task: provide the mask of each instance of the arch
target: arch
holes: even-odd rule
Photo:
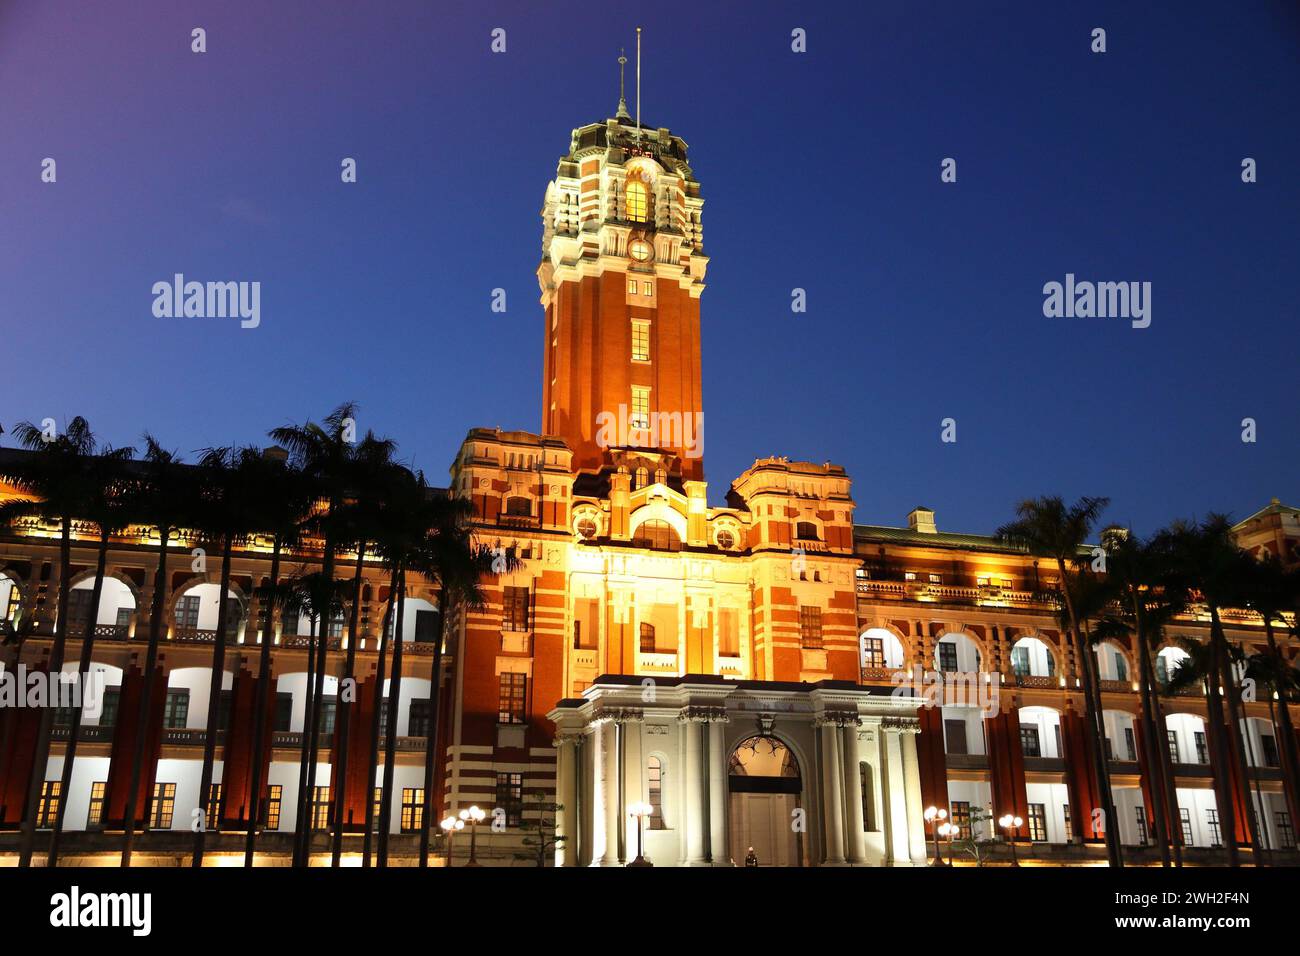
[[[639,527],[646,521],[656,519],[663,520],[672,526],[678,537],[684,542],[687,538],[687,522],[685,516],[672,507],[667,500],[660,498],[655,498],[635,510],[630,516],[629,522],[630,536],[635,539]]]
[[[684,539],[674,524],[661,518],[652,518],[640,521],[632,535],[632,545],[658,550],[679,551]]]
[[[1198,714],[1187,712],[1165,713],[1166,746],[1169,748],[1171,759],[1174,763],[1193,764],[1209,764],[1210,760],[1207,728],[1204,719]]]
[[[1020,636],[1012,646],[1011,660],[1013,672],[1017,678],[1029,677],[1042,678],[1053,678],[1060,672],[1053,648],[1036,634]]]
[[[101,591],[99,611],[95,623],[99,626],[109,625],[130,627],[135,621],[140,609],[139,593],[132,579],[117,571],[106,570]],[[92,569],[74,575],[71,581],[71,592],[93,592],[96,572]],[[70,624],[75,627],[82,623],[74,617],[70,617]],[[120,615],[121,610],[128,610],[130,614]],[[124,601],[129,601],[129,607],[125,606]]]
[[[7,567],[0,570],[0,621],[14,623],[17,619],[23,606],[24,596],[23,584],[16,574]]]
[[[633,222],[648,222],[651,213],[650,190],[648,184],[639,178],[629,178],[626,185],[625,194],[626,220]]]
[[[1097,663],[1099,679],[1105,681],[1132,681],[1135,677],[1136,671],[1127,650],[1115,641],[1109,639],[1098,642],[1092,649]]]
[[[667,775],[668,763],[667,757],[660,751],[652,751],[646,758],[646,801],[651,807],[649,829],[654,830],[667,829],[664,798],[667,791],[664,782]]]
[[[755,734],[742,739],[731,750],[728,762],[729,789],[733,792],[798,793],[802,789],[802,777],[799,761],[792,748],[781,738],[771,734]]]
[[[1056,708],[1040,705],[1019,707],[1017,714],[1020,728],[1022,751],[1025,756],[1059,759],[1063,758],[1060,722],[1060,713]]]
[[[1240,726],[1244,732],[1241,736],[1245,743],[1245,755],[1251,768],[1280,768],[1279,745],[1275,734],[1277,729],[1268,719],[1256,716],[1242,715]]]
[[[935,639],[934,662],[934,670],[956,672],[974,672],[983,671],[989,658],[983,641],[965,628],[946,628]],[[940,646],[946,643],[954,647],[954,651],[941,651]],[[950,664],[955,666],[945,667]]]
[[[218,617],[219,575],[209,572],[193,575],[173,590],[171,596],[171,613],[169,622],[174,637],[215,635]],[[249,614],[249,601],[240,586],[233,579],[229,582],[227,599],[236,602],[238,614],[236,618],[227,617],[227,636],[242,642]],[[186,598],[197,598],[196,602],[186,602]]]
[[[865,630],[860,634],[860,665],[865,670],[869,668],[896,670],[902,669],[905,665],[907,658],[905,646],[893,627],[873,627]]]
[[[1135,761],[1139,759],[1137,747],[1137,715],[1132,711],[1107,707],[1102,713],[1102,718],[1105,735],[1105,745],[1108,759],[1123,761]]]
[[[1176,644],[1167,643],[1157,651],[1154,663],[1154,672],[1157,683],[1162,685],[1166,684],[1176,668],[1191,658],[1188,652]]]

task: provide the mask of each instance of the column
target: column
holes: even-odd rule
[[[886,797],[889,809],[886,845],[889,850],[891,859],[895,864],[904,863],[910,860],[910,845],[908,829],[907,797],[900,731],[896,720],[886,718],[881,727],[881,737],[886,785]]]
[[[556,765],[557,793],[556,832],[566,839],[556,847],[555,862],[556,867],[577,866],[577,833],[578,827],[575,778],[577,734],[563,733],[556,737],[557,758]]]
[[[727,779],[729,754],[724,751],[724,733],[725,717],[715,717],[707,726],[710,737],[710,758],[707,783],[710,789],[710,837],[712,861],[714,866],[726,866],[731,864],[728,848],[728,823],[727,818],[728,806]]]
[[[682,731],[685,736],[684,777],[685,782],[684,811],[684,826],[686,838],[685,863],[690,866],[701,865],[705,862],[704,854],[703,797],[702,736],[706,727],[689,708],[680,719]]]
[[[599,790],[603,812],[603,846],[599,866],[618,866],[619,828],[621,824],[618,793],[618,749],[616,739],[616,724],[611,720],[605,720],[598,725],[599,742],[598,751],[601,761],[601,769]]]
[[[848,838],[846,845],[846,857],[850,864],[860,865],[866,863],[866,847],[864,823],[860,748],[858,742],[859,718],[850,718],[841,729],[845,756],[843,772],[847,813]]]
[[[820,724],[822,742],[823,822],[826,838],[824,864],[829,865],[841,865],[845,862],[843,848],[844,831],[841,763],[839,755],[838,728],[832,719],[822,718]]]
[[[907,723],[900,735],[906,802],[908,843],[912,862],[924,865],[927,859],[922,811],[923,804],[918,750],[919,722],[907,717]]]

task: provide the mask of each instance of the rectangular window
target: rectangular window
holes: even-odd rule
[[[1028,824],[1031,842],[1047,842],[1047,835],[1045,805],[1031,802],[1028,806]]]
[[[904,571],[904,580],[909,582],[916,581],[916,573],[911,571]]]
[[[947,753],[961,755],[968,754],[967,733],[966,722],[962,719],[945,719],[944,722]]]
[[[373,807],[373,824],[372,832],[379,832],[381,820],[382,804],[382,788],[376,787],[373,791],[372,803]]]
[[[652,755],[647,762],[647,802],[651,808],[651,814],[649,820],[649,829],[656,830],[665,829],[662,804],[662,793],[663,771],[661,759]]]
[[[1144,806],[1137,806],[1135,809],[1135,817],[1139,844],[1144,845],[1148,844],[1148,833],[1145,808]]]
[[[1181,762],[1180,757],[1177,736],[1176,732],[1172,730],[1167,730],[1167,743],[1171,762],[1176,764]]]
[[[52,829],[56,821],[60,800],[62,781],[55,780],[42,782],[40,801],[38,807],[36,826],[41,829]]]
[[[1136,761],[1137,757],[1136,752],[1135,740],[1133,728],[1126,727],[1124,730],[1125,741],[1127,752],[1127,759],[1131,761]]]
[[[431,717],[430,700],[426,698],[410,700],[408,728],[408,736],[427,738],[431,724]]]
[[[151,829],[171,829],[174,810],[176,783],[154,783],[149,817]]]
[[[629,278],[627,282],[628,287],[627,290],[629,294],[636,295],[638,291],[638,281],[634,278]]]
[[[938,585],[942,583],[942,576],[937,573],[929,573],[928,578],[929,583]]]
[[[877,638],[864,638],[863,643],[863,666],[867,668],[883,668],[885,665],[883,651],[883,639]]]
[[[424,795],[424,788],[403,788],[402,793],[401,818],[401,833],[418,833],[423,827]]]
[[[1275,767],[1279,766],[1279,755],[1276,741],[1274,736],[1261,734],[1260,736],[1263,764],[1267,767]]]
[[[281,809],[283,796],[283,785],[270,785],[266,811],[265,828],[269,830],[278,830],[280,826]]]
[[[821,607],[816,606],[800,606],[800,635],[802,643],[805,648],[819,649],[823,647]]]
[[[1012,664],[1014,674],[1019,677],[1028,676],[1030,673],[1030,665],[1028,647],[1013,647],[1012,652]]]
[[[503,612],[502,631],[518,632],[527,631],[529,626],[529,588],[520,586],[506,586],[503,590]]]
[[[341,638],[344,632],[345,622],[343,617],[340,615],[330,619],[327,628],[327,636],[331,638]]]
[[[1212,846],[1217,847],[1222,843],[1219,824],[1218,812],[1216,808],[1206,809],[1206,820]],[[1190,832],[1190,820],[1187,825],[1187,828]],[[1189,812],[1185,810],[1182,813],[1186,814]]]
[[[957,660],[957,651],[955,643],[950,641],[941,641],[936,646],[938,661],[938,670],[945,672],[956,672],[958,667]]]
[[[120,687],[105,688],[99,722],[100,727],[111,727],[115,726],[119,709],[121,689]]]
[[[1115,671],[1117,676],[1117,680],[1122,681],[1127,681],[1127,665],[1124,657],[1118,652],[1114,653]]]
[[[950,803],[951,811],[951,823],[959,828],[958,838],[965,840],[971,838],[970,801],[954,801]]]
[[[1039,728],[1035,726],[1027,726],[1022,724],[1019,728],[1023,755],[1027,757],[1041,757],[1041,750]]]
[[[522,812],[523,798],[521,773],[497,773],[496,778],[496,807],[504,811],[507,827],[518,827],[522,821]]]
[[[1064,830],[1066,842],[1073,842],[1073,826],[1071,812],[1071,808],[1069,804],[1063,804],[1063,810]]]
[[[220,694],[218,705],[218,729],[224,731],[229,730],[233,704],[233,691],[222,690]]]
[[[171,729],[185,728],[187,724],[189,701],[189,689],[168,689],[166,697],[164,715],[164,727]]]
[[[103,815],[106,792],[106,781],[92,782],[86,828],[90,830],[97,830],[103,827]]]
[[[499,674],[499,707],[498,722],[504,724],[525,724],[526,714],[526,696],[527,676],[522,673],[507,672]]]
[[[324,830],[329,828],[330,786],[316,786],[313,791],[311,819],[312,830]]]
[[[733,608],[720,608],[718,614],[718,633],[719,655],[727,657],[735,657],[740,655],[739,623],[737,611]]]
[[[1194,741],[1197,754],[1197,761],[1201,764],[1209,764],[1209,758],[1206,737],[1205,733],[1201,731],[1194,731]]]
[[[220,809],[222,794],[222,783],[211,783],[209,787],[209,795],[206,810],[206,825],[208,832],[219,830]]]
[[[1275,811],[1275,827],[1281,849],[1290,850],[1296,850],[1295,833],[1291,822],[1290,815],[1287,811]]]
[[[630,413],[628,421],[630,427],[636,429],[648,429],[650,421],[650,389],[646,387],[633,385],[631,389],[631,400]]]
[[[642,285],[643,295],[648,297],[652,297],[654,291],[652,282],[648,281],[643,281]]]
[[[337,697],[331,696],[323,698],[320,702],[319,713],[319,734],[324,735],[334,734],[337,709]]]
[[[200,597],[196,595],[184,595],[178,601],[175,611],[175,624],[180,627],[197,628],[199,617]]]
[[[646,321],[633,320],[631,324],[631,357],[633,361],[646,362],[650,361],[650,347],[649,343],[650,331],[650,323]]]
[[[293,705],[293,693],[278,692],[276,696],[275,710],[273,730],[277,732],[289,732],[291,728]]]
[[[1180,808],[1180,819],[1183,845],[1189,847],[1194,845],[1190,814],[1190,810],[1186,808]],[[1217,831],[1217,818],[1215,821],[1213,834]],[[1215,841],[1217,846],[1217,837],[1212,837]]]

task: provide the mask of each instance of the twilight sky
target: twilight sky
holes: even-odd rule
[[[935,508],[940,530],[990,532],[1028,494],[1110,495],[1110,518],[1149,531],[1173,518],[1222,509],[1242,518],[1275,496],[1300,505],[1295,283],[1300,255],[1300,14],[1292,2],[1093,4],[884,2],[843,4],[708,3],[681,6],[441,2],[44,2],[0,1],[0,423],[82,415],[113,444],[134,444],[145,429],[188,456],[203,446],[262,441],[269,427],[322,416],[344,398],[362,403],[361,425],[388,435],[439,484],[465,432],[474,425],[537,430],[540,420],[542,317],[536,286],[542,195],[574,127],[611,116],[617,102],[617,52],[644,26],[643,119],[685,137],[703,193],[708,286],[702,302],[706,467],[713,502],[755,457],[777,454],[843,464],[852,476],[859,523],[901,524],[914,504]],[[261,281],[261,326],[243,330],[236,319],[154,318],[151,286],[180,272],[194,279]],[[1151,282],[1151,327],[1136,330],[1124,319],[1043,317],[1043,286],[1070,273],[1082,280]],[[358,183],[340,183],[341,158],[357,158]],[[1107,53],[1090,53],[1092,27],[1107,29]],[[207,29],[207,53],[189,51],[194,26]],[[939,182],[944,157],[957,159],[957,183]],[[1258,183],[1241,182],[1242,158],[1258,161]],[[506,29],[507,53],[489,52],[493,28]],[[943,418],[957,419],[957,442],[939,441]],[[40,182],[43,158],[57,160],[57,183]],[[807,313],[790,312],[794,287],[807,290]],[[1258,442],[1241,442],[1244,417],[1257,419]],[[489,311],[495,287],[507,290],[507,313]],[[807,30],[807,53],[790,51],[793,28]]]

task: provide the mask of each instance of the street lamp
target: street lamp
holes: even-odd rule
[[[1024,821],[1021,817],[1011,814],[1006,814],[999,818],[998,823],[1003,829],[1007,831],[1007,839],[1011,846],[1012,856],[1012,866],[1019,867],[1016,850],[1016,846],[1013,836],[1012,831],[1018,829],[1022,826]]]
[[[452,837],[455,832],[463,829],[465,825],[464,821],[459,819],[454,816],[449,815],[439,823],[446,836],[446,848],[447,864],[450,868],[452,864]]]
[[[647,802],[638,801],[631,804],[628,809],[629,816],[637,820],[638,848],[637,857],[627,866],[634,867],[652,867],[652,863],[644,858],[643,851],[643,833],[644,821],[653,814],[653,807]]]
[[[471,838],[470,857],[466,866],[478,866],[476,855],[476,832],[478,823],[485,819],[486,813],[475,805],[460,811],[459,817],[462,824],[469,823],[471,830]]]
[[[947,865],[942,858],[940,851],[938,828],[948,815],[946,810],[932,805],[925,809],[923,815],[927,825],[930,829],[934,845],[934,859],[931,865],[938,866]]]
[[[937,828],[938,832],[949,844],[949,861],[946,865],[951,866],[952,850],[952,841],[957,837],[960,832],[960,827],[956,824],[949,822],[943,822]]]

